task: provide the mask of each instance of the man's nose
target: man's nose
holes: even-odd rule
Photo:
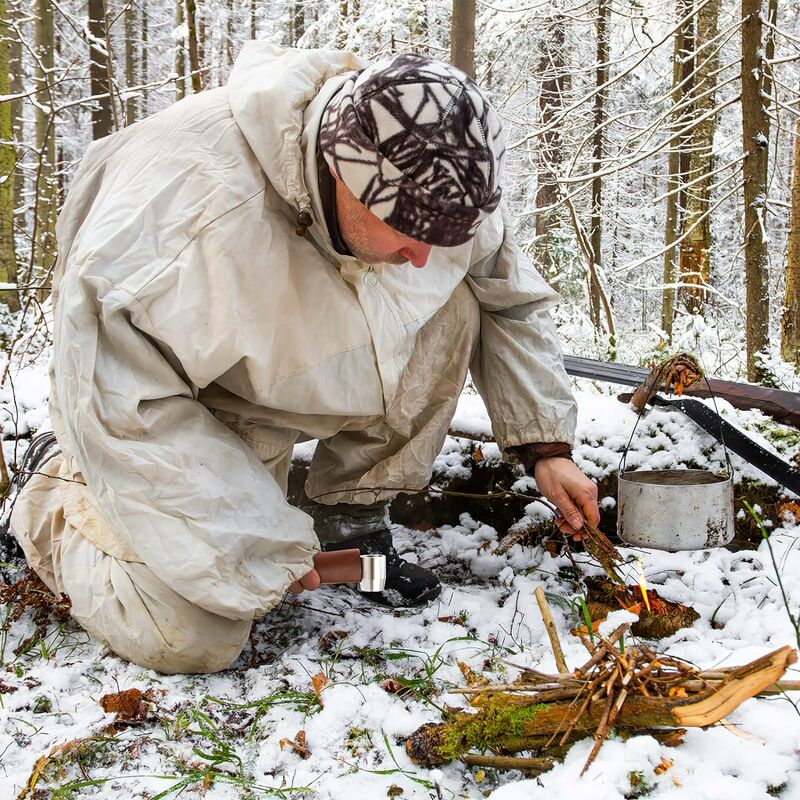
[[[415,268],[424,268],[433,246],[419,242],[411,242],[400,250],[401,255],[407,259]]]

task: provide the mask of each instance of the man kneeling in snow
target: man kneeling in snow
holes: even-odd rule
[[[598,520],[595,486],[569,460],[576,412],[549,309],[558,299],[515,246],[499,183],[504,147],[500,121],[479,88],[461,71],[428,58],[406,54],[372,66],[345,52],[282,50],[255,41],[246,45],[226,86],[190,98],[90,146],[58,222],[60,253],[54,280],[55,335],[50,406],[55,438],[38,438],[31,447],[10,525],[31,566],[54,592],[68,595],[75,620],[122,657],[162,672],[210,672],[230,666],[246,643],[252,621],[276,606],[287,590],[315,589],[320,582],[311,562],[316,551],[353,548],[387,554],[387,589],[368,597],[394,607],[424,605],[441,591],[434,573],[399,558],[392,545],[387,502],[400,491],[425,487],[469,371],[485,402],[499,446],[522,462],[562,513],[565,531]],[[318,438],[301,511],[285,500],[293,444]]]

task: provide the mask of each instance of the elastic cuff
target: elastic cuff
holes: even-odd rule
[[[537,462],[546,458],[561,457],[572,460],[572,448],[570,444],[565,442],[550,442],[546,443],[530,443],[506,448],[505,453],[523,466],[528,473],[532,473]]]

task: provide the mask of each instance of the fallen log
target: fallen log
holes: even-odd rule
[[[478,712],[456,712],[445,723],[423,725],[406,742],[407,753],[414,763],[430,768],[458,759],[473,751],[491,751],[498,754],[531,751],[544,758],[551,757],[566,744],[593,732],[596,744],[584,769],[588,767],[612,727],[630,734],[654,728],[704,727],[717,723],[746,700],[773,686],[797,659],[797,652],[786,646],[748,664],[731,670],[722,678],[700,692],[688,692],[686,684],[697,680],[700,672],[667,656],[658,656],[646,647],[632,649],[627,658],[605,639],[600,639],[605,656],[586,676],[578,672],[566,679],[574,683],[576,676],[581,681],[578,689],[563,686],[564,679],[557,677],[531,695],[512,692],[495,692],[488,687],[471,701]],[[552,699],[545,694],[558,688],[568,690],[568,699]]]
[[[682,389],[684,394],[704,398],[710,397],[712,392],[714,396],[729,401],[735,408],[746,409],[756,408],[771,416],[777,421],[800,428],[800,401],[796,392],[770,388],[712,378],[708,378],[708,385],[703,381]],[[564,360],[566,371],[573,376],[637,387],[645,382],[652,371],[641,367],[616,363],[610,363],[579,357],[565,356]]]

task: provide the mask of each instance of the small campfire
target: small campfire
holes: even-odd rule
[[[635,635],[650,639],[661,639],[672,635],[681,628],[690,627],[699,616],[695,610],[687,606],[664,599],[653,589],[647,589],[641,560],[638,564],[639,582],[634,584],[627,584],[620,574],[619,569],[623,562],[622,556],[617,549],[602,532],[587,524],[583,531],[586,550],[603,568],[607,577],[586,577],[585,582],[587,589],[586,601],[594,632],[610,613],[622,609],[635,613],[640,618],[631,629]],[[582,626],[583,631],[588,633],[588,629]]]
[[[600,623],[612,612],[625,609],[639,616],[639,620],[630,628],[633,634],[649,639],[661,639],[671,636],[679,629],[691,626],[700,616],[697,611],[692,608],[676,602],[665,600],[653,589],[649,589],[642,583],[619,585],[604,577],[586,577],[585,582],[587,589],[587,598],[586,602],[595,632]]]

